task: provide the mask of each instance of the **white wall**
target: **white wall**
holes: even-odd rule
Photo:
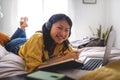
[[[113,25],[114,28],[116,32],[116,33],[115,37],[116,35],[115,46],[120,48],[120,35],[119,37],[120,29],[120,0],[108,0],[106,1],[107,7],[107,15],[106,13],[107,21],[106,19],[107,23],[105,24],[109,25]]]
[[[3,32],[4,32],[10,35],[14,32],[17,26],[17,1],[15,0],[0,0],[0,3],[3,14],[3,18],[0,19],[0,31]]]
[[[73,20],[73,25],[72,32],[73,32],[70,38],[71,42],[73,40],[77,40],[82,39],[87,36],[91,36],[91,32],[89,28],[89,26],[94,27],[98,27],[99,25],[100,24],[104,26],[105,24],[105,7],[104,0],[97,0],[97,4],[83,4],[82,0],[71,0],[72,8],[70,12],[72,13],[74,17]],[[69,8],[71,8],[70,6]]]
[[[119,37],[120,28],[119,30],[120,24],[120,0],[97,0],[97,4],[84,4],[83,5],[82,0],[71,0],[71,2],[72,6],[71,6],[69,11],[72,13],[72,17],[74,25],[73,24],[72,32],[73,32],[71,37],[70,38],[71,41],[75,40],[82,39],[86,36],[90,36],[91,32],[89,28],[89,26],[94,27],[98,27],[99,24],[101,24],[104,28],[105,29],[110,26],[113,25],[115,32],[116,30],[116,36],[115,34],[116,38],[115,41],[114,46],[119,48],[120,46],[120,35]]]

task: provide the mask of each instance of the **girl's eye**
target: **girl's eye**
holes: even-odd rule
[[[69,32],[71,30],[68,29],[66,30],[65,31],[65,32]]]
[[[62,30],[61,26],[60,28],[59,26],[58,29]]]
[[[65,29],[61,27],[58,27],[59,30],[64,30],[65,32],[69,32],[71,30],[69,29]]]

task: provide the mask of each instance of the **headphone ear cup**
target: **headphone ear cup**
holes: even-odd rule
[[[51,27],[51,23],[49,22],[47,22],[46,21],[45,26],[48,31],[50,31]]]

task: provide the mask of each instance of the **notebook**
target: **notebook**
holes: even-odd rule
[[[34,80],[59,80],[65,77],[65,75],[59,73],[55,73],[46,71],[37,71],[32,73],[31,73],[27,75],[27,78]]]
[[[71,58],[71,59],[64,60],[59,62],[48,65],[42,66],[41,66],[37,69],[41,70],[54,72],[58,72],[60,70],[68,70],[77,68],[81,68],[83,66],[83,62],[79,60],[75,60]]]
[[[90,57],[86,58],[86,59],[83,66],[80,68],[83,70],[95,70],[93,69],[98,68],[105,65],[109,62],[109,58],[113,44],[115,37],[115,32],[116,31],[112,30],[112,27],[111,30],[109,34],[106,47],[105,52],[103,58],[88,58]]]

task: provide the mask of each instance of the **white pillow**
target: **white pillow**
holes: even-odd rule
[[[4,56],[10,53],[4,48],[4,47],[0,45],[0,59]]]

